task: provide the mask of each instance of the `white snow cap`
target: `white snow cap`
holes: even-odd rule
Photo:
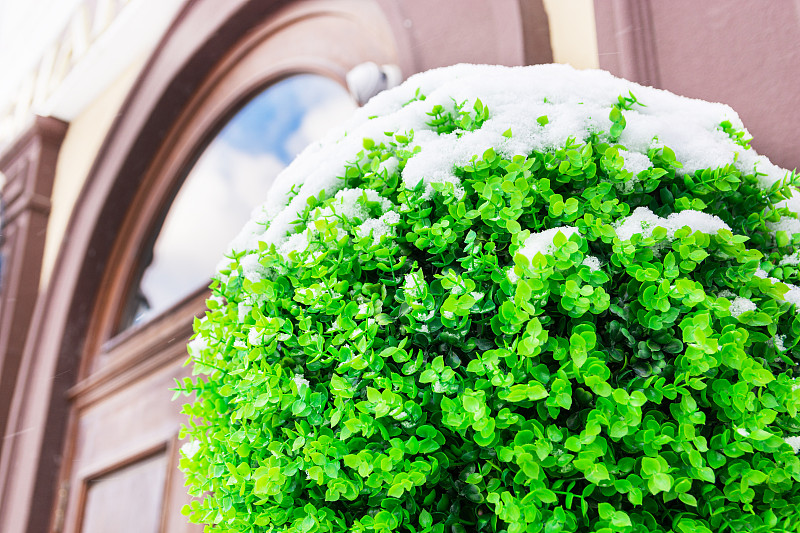
[[[729,310],[732,316],[737,317],[743,313],[749,311],[753,311],[757,309],[755,303],[748,299],[743,297],[736,297],[731,303]]]
[[[749,311],[757,310],[756,304],[749,299],[737,295],[728,290],[722,290],[717,296],[721,298],[728,298],[731,302],[729,311],[733,317],[737,317],[743,313]]]
[[[532,234],[528,237],[520,248],[517,253],[524,255],[529,259],[533,259],[537,253],[550,254],[554,251],[554,239],[559,232],[568,240],[574,234],[579,233],[579,230],[574,227],[566,226],[562,227],[553,228]]]
[[[360,237],[365,237],[372,234],[374,244],[380,243],[380,238],[384,235],[393,233],[393,226],[400,222],[400,215],[395,211],[388,211],[377,219],[372,218],[367,220],[356,229],[356,234]]]
[[[791,446],[796,454],[800,451],[800,436],[792,436],[784,438],[785,442]]]
[[[767,273],[763,269],[759,268],[754,273],[754,277],[770,280],[773,284],[783,283],[789,289],[783,296],[784,300],[795,305],[795,312],[800,314],[800,287],[773,277],[769,277]]]
[[[790,254],[783,256],[779,262],[779,265],[796,265],[800,264],[800,249]]]
[[[638,233],[648,238],[656,227],[664,227],[667,231],[667,238],[672,240],[676,231],[687,225],[691,230],[709,234],[715,234],[722,229],[731,230],[719,217],[694,210],[688,210],[670,214],[667,218],[659,217],[646,207],[638,207],[632,214],[618,222],[616,229],[617,236],[622,240],[630,240],[633,235]]]
[[[292,223],[305,206],[307,199],[324,189],[329,197],[346,185],[341,177],[347,164],[356,160],[365,137],[380,142],[387,139],[385,132],[414,133],[413,146],[421,146],[421,151],[410,158],[402,172],[402,180],[408,188],[422,181],[431,195],[430,183],[453,182],[456,195],[463,194],[453,167],[467,165],[473,156],[480,156],[490,147],[505,158],[561,148],[570,137],[582,142],[592,133],[607,132],[610,127],[609,112],[620,96],[632,93],[642,104],[623,111],[627,124],[618,141],[627,148],[622,154],[626,169],[636,173],[649,167],[644,156],[650,148],[669,146],[683,165],[681,174],[731,164],[749,173],[756,168],[767,175],[761,178],[765,185],[783,177],[785,172],[751,149],[747,150],[733,142],[718,126],[727,119],[736,129],[744,129],[738,115],[726,105],[690,99],[616,78],[606,72],[597,70],[578,70],[559,64],[512,67],[461,64],[417,74],[399,86],[376,95],[339,129],[320,142],[310,145],[276,180],[264,205],[255,210],[251,221],[230,246],[235,251],[257,251],[259,241],[279,247],[288,237]],[[455,102],[465,102],[464,110],[471,109],[477,98],[488,108],[489,118],[479,129],[467,133],[437,135],[427,123],[432,119],[427,113],[437,104],[452,112]],[[417,90],[428,98],[423,101],[414,99]]]
[[[786,336],[784,335],[777,335],[772,338],[773,344],[774,347],[778,350],[782,352],[786,350],[785,344]]]
[[[767,225],[770,230],[774,233],[778,231],[784,231],[791,235],[795,233],[800,233],[800,221],[799,219],[786,216],[781,216],[780,220],[776,222],[768,222]],[[800,195],[795,196],[794,194],[788,199],[777,203],[774,207],[781,208],[787,208],[794,213],[800,215]],[[797,264],[796,262],[787,264]]]
[[[652,163],[648,157],[644,154],[636,152],[632,152],[622,149],[618,150],[619,155],[623,158],[624,162],[623,168],[631,172],[635,176],[643,171],[653,167]]]
[[[181,445],[180,451],[188,458],[193,457],[199,450],[200,446],[200,442],[196,440],[191,440]]]
[[[305,379],[305,378],[303,374],[295,374],[293,378],[292,378],[299,392],[301,386],[305,385],[306,387],[310,386],[309,380]]]
[[[623,169],[632,173],[631,179],[621,184],[615,184],[620,191],[628,193],[632,191],[635,183],[639,181],[637,175],[643,171],[653,167],[652,163],[647,155],[637,152],[632,152],[619,148],[618,153],[623,159]]]
[[[582,264],[589,267],[590,271],[594,272],[601,268],[601,264],[599,258],[592,256],[586,256]]]
[[[800,287],[795,286],[795,285],[783,282],[789,289],[783,296],[785,301],[795,304],[796,308],[796,312],[800,313]]]

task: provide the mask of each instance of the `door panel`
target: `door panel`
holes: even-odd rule
[[[74,444],[71,455],[65,518],[63,531],[67,533],[132,533],[201,531],[200,527],[188,525],[180,512],[182,506],[189,501],[182,474],[178,471],[179,449],[178,433],[183,417],[180,413],[184,400],[170,401],[174,379],[190,374],[181,357],[134,380],[122,387],[75,410],[72,420]],[[134,368],[128,373],[137,374]]]
[[[75,469],[83,479],[116,464],[120,464],[145,451],[165,446],[177,433],[179,425],[183,420],[179,414],[182,403],[169,401],[172,394],[169,389],[174,387],[173,377],[178,377],[187,373],[182,367],[183,360],[175,362],[120,389],[80,411],[78,427],[78,447],[75,453]]]
[[[112,530],[116,533],[156,533],[160,531],[163,492],[168,461],[166,453],[162,452],[89,481],[87,485],[81,533],[106,533]]]

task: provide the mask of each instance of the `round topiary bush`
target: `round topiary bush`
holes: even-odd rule
[[[799,180],[755,153],[737,115],[731,109],[632,84],[598,71],[582,72],[558,65],[514,68],[463,65],[424,73],[371,100],[338,133],[307,149],[280,177],[269,198],[234,244],[212,287],[214,294],[189,350],[197,377],[179,383],[178,390],[196,397],[184,410],[188,416],[181,465],[196,500],[184,510],[191,520],[219,532],[657,532],[800,531],[799,391],[794,381],[800,359],[799,283],[800,201],[791,197]]]

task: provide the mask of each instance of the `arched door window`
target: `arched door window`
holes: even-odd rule
[[[192,166],[174,200],[166,212],[160,229],[143,252],[139,272],[131,289],[118,327],[119,331],[156,316],[207,285],[228,244],[248,219],[252,210],[265,200],[274,178],[306,146],[349,115],[355,105],[343,87],[329,78],[313,74],[299,74],[284,79],[270,86],[251,100],[234,115],[207,146]]]

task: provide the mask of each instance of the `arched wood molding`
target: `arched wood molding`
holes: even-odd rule
[[[395,58],[394,45],[388,32],[374,31],[374,35],[355,37],[368,20],[382,16],[375,5],[371,16],[362,9],[365,19],[360,22],[350,13],[331,11],[323,7],[330,4],[319,3],[318,8],[288,9],[277,15],[272,21],[248,35],[212,70],[190,100],[166,136],[128,209],[129,215],[123,222],[111,256],[103,287],[103,295],[98,300],[93,319],[79,379],[108,371],[105,354],[116,360],[131,338],[137,337],[140,330],[152,326],[148,322],[115,336],[120,310],[124,308],[131,286],[136,280],[141,253],[148,245],[149,239],[157,233],[161,220],[179,189],[188,168],[206,145],[239,107],[270,84],[293,74],[312,73],[333,79],[344,85],[345,73],[361,58],[368,58],[377,62],[390,62]],[[331,42],[340,42],[341,46],[333,53],[329,50]],[[379,20],[370,20],[370,27],[379,28]],[[316,35],[318,40],[308,39],[309,35]],[[173,309],[183,307],[179,302]]]

